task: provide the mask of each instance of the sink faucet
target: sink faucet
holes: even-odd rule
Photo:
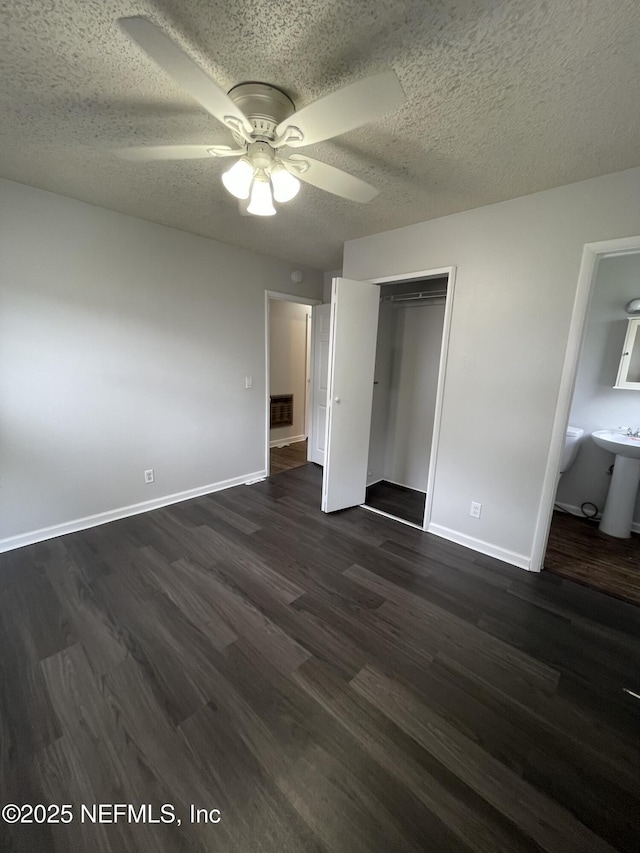
[[[631,427],[627,427],[626,431],[626,435],[632,437],[640,437],[640,427],[636,428],[634,432]]]

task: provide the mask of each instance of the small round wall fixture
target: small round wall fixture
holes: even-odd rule
[[[291,279],[293,283],[300,284],[303,280],[303,274],[301,270],[296,270],[291,273]]]
[[[627,314],[632,315],[640,315],[640,298],[636,298],[628,302],[626,306],[626,310]]]

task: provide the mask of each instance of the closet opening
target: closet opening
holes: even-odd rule
[[[364,508],[423,529],[437,406],[448,281],[448,274],[389,283],[380,285],[380,305],[377,336],[366,494]]]

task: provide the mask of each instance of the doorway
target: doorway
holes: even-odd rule
[[[309,401],[311,361],[311,308],[319,301],[293,295],[266,291],[266,322],[266,465],[267,476],[306,464],[310,406]]]
[[[377,339],[366,495],[364,507],[422,528],[424,521],[429,461],[432,440],[445,312],[448,276],[437,276],[416,281],[384,284],[380,286],[380,304]]]
[[[428,529],[432,505],[454,288],[455,267],[448,267],[386,277],[371,281],[356,281],[335,277],[332,287],[332,310],[329,347],[328,407],[326,437],[326,456],[323,480],[322,509],[327,513],[357,505],[387,514],[423,529]],[[429,394],[430,406],[418,406],[417,410],[430,408],[430,415],[421,419],[412,412],[412,394],[416,395],[416,373],[420,378],[418,383],[419,397],[423,394],[421,348],[424,344],[418,331],[423,321],[408,313],[402,323],[395,317],[395,326],[417,327],[409,337],[414,351],[405,359],[405,376],[397,375],[395,388],[389,379],[387,401],[402,388],[403,405],[396,406],[398,414],[393,425],[400,439],[392,445],[397,471],[404,467],[403,482],[388,483],[422,495],[423,512],[419,506],[411,521],[401,518],[402,513],[388,513],[380,508],[367,506],[367,486],[382,480],[380,463],[377,468],[370,466],[371,459],[383,457],[375,445],[386,444],[384,436],[389,417],[379,416],[384,404],[385,389],[376,376],[376,355],[384,352],[385,344],[377,348],[381,299],[390,302],[395,293],[397,303],[404,295],[407,309],[410,301],[429,296],[440,299],[443,312],[437,335],[433,336],[430,363],[435,369]],[[388,331],[380,335],[387,347],[396,334]],[[395,373],[387,359],[386,376],[391,377]],[[385,306],[380,328],[385,329]],[[376,395],[377,420],[373,404]],[[429,310],[423,308],[413,307],[412,311]],[[400,369],[401,358],[395,365]]]
[[[546,522],[544,529],[540,518],[534,546],[535,567],[542,567],[553,573],[640,605],[640,500],[636,499],[630,536],[628,528],[613,535],[605,522],[601,531],[600,522],[607,499],[617,456],[598,446],[591,436],[594,431],[602,429],[637,428],[640,424],[640,390],[614,388],[629,319],[624,307],[630,299],[640,297],[640,241],[640,237],[585,245],[569,339],[551,451],[547,470],[541,516]],[[568,469],[560,464],[568,425],[583,430],[577,454]]]

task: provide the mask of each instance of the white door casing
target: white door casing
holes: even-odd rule
[[[371,283],[340,278],[333,278],[329,348],[328,402],[325,446],[326,450],[322,496],[322,511],[329,512],[362,504],[365,498],[367,473],[380,291],[378,286]]]
[[[331,309],[331,304],[323,304],[312,307],[312,349],[311,372],[310,414],[308,449],[308,461],[324,466],[325,454],[327,401],[329,356],[329,344]]]
[[[312,315],[310,309],[306,317],[305,361],[305,412],[304,427],[305,437],[309,439],[311,419],[311,366],[312,320]]]

